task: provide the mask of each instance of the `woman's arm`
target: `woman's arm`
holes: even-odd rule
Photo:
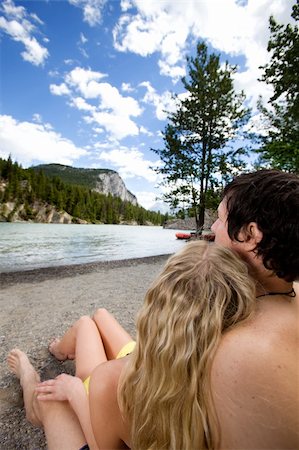
[[[88,398],[82,381],[80,378],[71,376],[66,374],[62,374],[52,380],[48,380],[41,383],[37,386],[36,391],[38,394],[37,398],[41,401],[47,400],[68,401],[77,416],[84,434],[87,442],[91,450],[98,450],[98,449],[92,429],[91,424]]]

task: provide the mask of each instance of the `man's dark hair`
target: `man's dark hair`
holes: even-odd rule
[[[228,213],[228,234],[232,240],[238,240],[239,232],[251,222],[255,222],[264,236],[255,249],[256,253],[262,257],[263,263],[266,268],[274,271],[278,277],[291,281],[299,278],[299,177],[295,174],[287,173],[275,170],[259,170],[255,172],[243,174],[237,177],[225,187],[223,195],[227,203],[226,205]]]

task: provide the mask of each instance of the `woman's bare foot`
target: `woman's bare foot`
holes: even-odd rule
[[[70,354],[64,353],[59,350],[60,340],[61,339],[55,338],[50,343],[48,348],[50,353],[58,360],[60,361],[64,361],[68,359],[74,359],[75,357],[75,355],[74,354]]]
[[[17,377],[20,381],[22,388],[28,379],[35,378],[35,382],[40,382],[40,378],[31,364],[26,354],[18,349],[13,349],[9,354],[7,359],[8,365],[10,369]]]
[[[34,392],[36,385],[40,382],[40,378],[25,353],[18,349],[13,349],[9,354],[7,360],[8,365],[10,369],[17,377],[20,381],[21,386],[23,390],[24,403],[25,405],[27,419],[34,425],[41,426],[41,422],[38,417],[34,409]]]

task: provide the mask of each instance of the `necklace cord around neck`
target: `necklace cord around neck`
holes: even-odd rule
[[[296,293],[293,287],[290,291],[286,292],[267,292],[263,294],[256,296],[256,298],[264,297],[265,296],[269,296],[282,295],[287,296],[292,298],[296,297]]]

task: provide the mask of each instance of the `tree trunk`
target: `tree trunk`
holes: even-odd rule
[[[201,235],[203,230],[204,223],[205,207],[205,200],[202,198],[200,202],[198,215],[197,218],[196,222],[197,230],[197,234]]]

